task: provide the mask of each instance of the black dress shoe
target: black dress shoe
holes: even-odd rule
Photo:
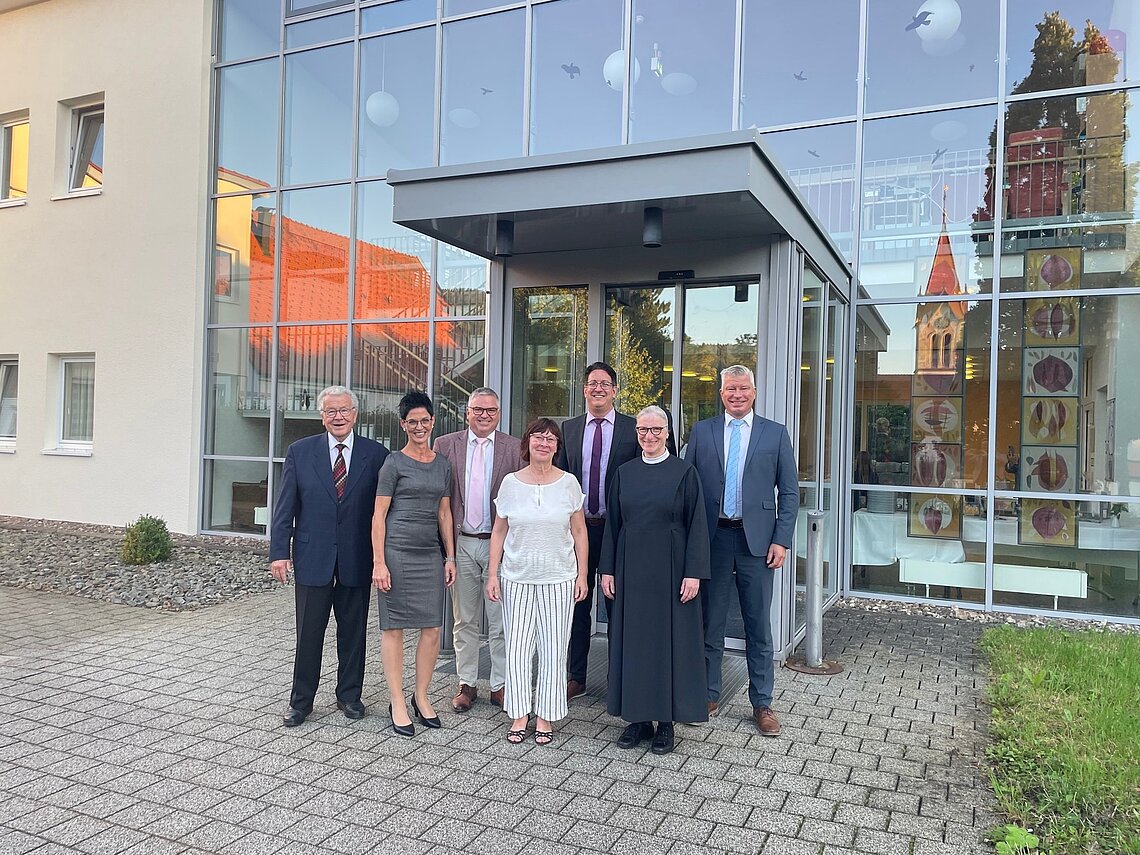
[[[412,737],[415,733],[414,725],[410,722],[406,725],[400,725],[395,723],[392,714],[392,706],[390,703],[389,708],[389,714],[394,731],[399,735],[406,737]]]
[[[437,729],[442,727],[442,723],[438,715],[428,718],[421,713],[418,707],[415,696],[413,693],[412,702],[412,708],[415,715],[422,725],[428,728]]]
[[[674,730],[674,726],[672,722],[665,722],[663,721],[659,723],[650,749],[652,753],[660,755],[668,754],[673,751],[675,745]]]
[[[346,701],[341,701],[337,700],[337,708],[343,712],[346,718],[353,720],[358,720],[363,718],[367,712],[362,702],[358,700]]]
[[[654,738],[654,729],[651,722],[638,722],[628,725],[616,742],[618,748],[627,749],[635,748],[641,741]]]
[[[300,725],[306,720],[308,713],[299,709],[294,708],[290,708],[283,717],[283,725],[286,727],[295,727]]]

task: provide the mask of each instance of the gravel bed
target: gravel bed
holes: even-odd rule
[[[190,610],[279,588],[268,573],[268,542],[252,538],[172,535],[175,545],[170,561],[144,566],[125,565],[118,560],[124,529],[120,527],[0,516],[0,585],[73,594],[97,600],[169,611]]]
[[[72,522],[0,516],[0,585],[68,593],[109,602],[172,611],[190,610],[279,588],[268,574],[268,541],[244,537],[172,535],[176,547],[170,561],[146,566],[123,565],[118,558],[124,528]],[[840,607],[864,611],[927,616],[943,620],[960,620],[995,625],[1005,624],[1021,627],[1053,626],[1070,630],[1097,628],[1140,635],[1140,625],[974,610],[937,605],[856,597],[842,599]]]

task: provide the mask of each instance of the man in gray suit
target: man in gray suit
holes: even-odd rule
[[[498,430],[500,411],[498,395],[494,390],[484,387],[471,392],[466,411],[467,429],[444,435],[435,440],[434,450],[448,458],[452,471],[451,500],[452,515],[456,528],[457,578],[450,591],[453,605],[455,661],[459,685],[451,705],[456,712],[467,712],[477,697],[476,683],[479,667],[479,638],[484,610],[487,616],[489,645],[491,658],[490,702],[502,707],[505,681],[505,645],[501,603],[489,600],[484,596],[489,558],[489,546],[494,516],[493,502],[504,477],[522,467],[520,440]]]
[[[691,433],[685,458],[696,467],[702,482],[711,538],[711,578],[701,589],[705,631],[705,649],[710,717],[719,707],[725,628],[730,595],[734,580],[744,624],[753,719],[762,736],[776,737],[781,727],[771,707],[774,684],[773,643],[770,621],[775,571],[782,567],[793,539],[799,499],[797,466],[786,427],[755,414],[756,389],[753,371],[736,364],[722,370],[720,394],[726,413],[697,423]]]

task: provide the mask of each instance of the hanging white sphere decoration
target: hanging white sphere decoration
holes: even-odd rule
[[[928,13],[928,23],[918,26],[915,32],[922,39],[935,41],[949,39],[957,33],[961,23],[962,14],[961,9],[956,0],[926,0],[915,13],[916,17]]]
[[[610,54],[603,63],[603,76],[607,85],[612,89],[619,92],[623,90],[624,86],[626,63],[626,56],[624,50],[619,50]],[[633,63],[633,82],[637,83],[640,76],[640,65],[635,56]]]
[[[473,129],[477,127],[481,124],[481,120],[478,114],[467,108],[454,108],[447,114],[452,123],[461,128],[468,129]]]
[[[380,90],[373,93],[366,99],[365,110],[370,121],[378,127],[390,127],[398,120],[400,109],[397,99],[388,92]]]

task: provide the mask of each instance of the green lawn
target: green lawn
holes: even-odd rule
[[[1140,853],[1140,636],[1093,631],[1069,632],[1052,629],[1020,629],[1001,627],[985,631],[981,644],[990,659],[993,714],[989,755],[992,783],[1000,805],[1012,820],[1040,836],[1042,849],[1061,855],[1091,855],[1095,853]]]

